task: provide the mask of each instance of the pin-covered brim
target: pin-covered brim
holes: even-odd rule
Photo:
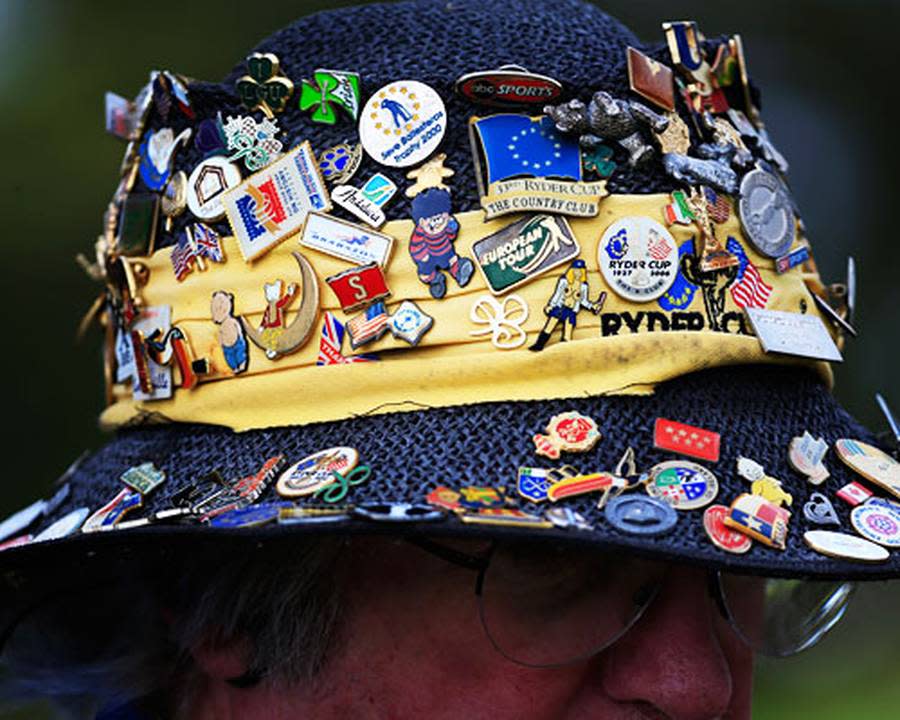
[[[190,549],[196,540],[282,538],[302,541],[310,535],[362,533],[542,539],[572,542],[572,552],[587,552],[591,546],[761,575],[851,579],[885,579],[900,576],[900,552],[892,551],[884,562],[853,562],[816,552],[803,538],[806,531],[823,529],[855,534],[850,507],[836,492],[854,480],[879,497],[891,495],[851,469],[835,455],[834,442],[844,437],[875,445],[876,438],[841,408],[816,375],[804,369],[743,366],[702,371],[658,386],[653,396],[588,397],[547,401],[493,403],[395,413],[327,423],[237,433],[211,426],[172,424],[124,430],[112,442],[79,464],[68,479],[72,490],[62,505],[27,530],[34,535],[78,508],[101,509],[122,490],[121,474],[150,461],[166,478],[125,520],[140,519],[171,508],[175,500],[216,470],[223,479],[253,476],[270,457],[284,455],[284,468],[326,448],[353,447],[371,472],[330,508],[356,507],[345,515],[312,522],[307,517],[279,520],[276,513],[260,514],[259,523],[216,527],[183,516],[142,526],[71,535],[46,542],[17,545],[0,553],[4,577],[17,579],[54,572],[58,568],[122,552],[138,563],[142,553],[169,544]],[[702,465],[715,476],[719,490],[710,501],[727,507],[742,494],[753,492],[752,483],[738,473],[737,458],[748,458],[763,467],[767,476],[779,480],[791,500],[784,551],[754,540],[749,551],[732,554],[713,542],[704,526],[704,507],[676,510],[676,522],[661,532],[641,532],[637,524],[628,529],[598,505],[600,491],[551,502],[532,503],[516,491],[519,467],[552,468],[567,463],[583,473],[612,472],[628,447],[634,448],[637,473],[648,473],[657,463],[680,459]],[[509,506],[542,518],[552,506],[580,513],[593,529],[561,528],[546,522],[518,526],[464,522],[458,514],[428,506],[428,495],[441,486],[457,491],[473,486],[503,488]],[[603,438],[584,453],[564,453],[558,462],[537,456],[532,435],[544,432],[552,416],[572,410],[596,420]],[[691,458],[654,448],[654,430],[659,417],[720,433],[719,460]],[[823,460],[830,476],[817,487],[791,467],[788,458],[789,443],[805,431],[825,439],[830,448]],[[328,506],[322,496],[280,497],[274,479],[253,505],[284,501],[301,508]],[[840,526],[819,524],[803,508],[814,492],[831,500]],[[640,485],[619,496],[650,498]],[[403,505],[426,506],[410,514]]]

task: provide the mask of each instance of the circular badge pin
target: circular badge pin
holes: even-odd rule
[[[796,220],[790,198],[782,183],[773,174],[761,169],[755,169],[745,175],[740,186],[738,206],[741,224],[747,237],[757,250],[764,255],[775,258],[785,254],[794,242]]]
[[[892,548],[900,548],[900,504],[875,498],[853,509],[850,516],[852,525],[861,536],[880,545]]]
[[[598,244],[598,261],[601,272],[612,290],[621,297],[634,302],[648,302],[661,297],[673,284],[678,274],[679,266],[679,256],[677,243],[665,227],[648,217],[632,216],[620,219],[609,226]]]
[[[59,539],[66,537],[74,533],[80,529],[90,514],[90,509],[86,507],[82,507],[72,511],[55,522],[34,537],[33,542],[41,542]]]
[[[211,519],[209,523],[210,527],[229,528],[240,528],[261,526],[277,520],[285,503],[267,503],[258,505],[233,509]]]
[[[299,497],[313,494],[336,480],[332,472],[347,473],[358,464],[359,454],[354,448],[339,446],[317,452],[299,461],[286,470],[279,478],[276,484],[277,493],[284,497]]]
[[[47,504],[47,500],[38,500],[27,507],[13,514],[0,523],[0,542],[20,533],[33,523],[37,518],[44,514]]]
[[[389,167],[407,167],[425,161],[439,146],[446,131],[447,119],[446,109],[442,100],[435,90],[421,82],[404,80],[390,83],[374,93],[364,107],[360,117],[359,136],[364,149],[376,162]]]
[[[605,508],[605,517],[612,526],[625,533],[648,536],[662,535],[670,531],[675,525],[677,521],[677,513],[668,503],[649,497],[638,495],[625,495],[610,499]]]
[[[680,510],[692,510],[704,507],[713,501],[718,494],[719,486],[716,476],[706,468],[690,461],[675,460],[658,463],[651,469],[645,487],[647,493],[652,497],[661,499],[674,508]]]
[[[834,531],[822,530],[812,530],[804,533],[804,540],[811,549],[820,554],[834,558],[876,563],[887,561],[890,555],[889,551],[883,547],[860,537]]]
[[[207,221],[215,221],[224,217],[225,211],[220,198],[227,190],[241,183],[241,172],[235,164],[220,156],[214,156],[204,160],[195,167],[188,178],[186,190],[187,207],[193,215],[199,219]]]
[[[722,505],[711,505],[705,510],[703,518],[705,531],[713,544],[721,549],[734,554],[742,554],[748,552],[752,546],[752,539],[746,535],[730,528],[724,524],[724,518],[729,514],[729,508]]]
[[[900,499],[900,463],[879,449],[857,440],[845,439],[838,439],[834,445],[835,452],[844,463],[860,475],[884,489]]]

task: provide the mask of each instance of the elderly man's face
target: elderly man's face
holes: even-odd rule
[[[190,718],[248,717],[262,720],[374,718],[449,720],[532,720],[604,718],[608,720],[650,718],[697,719],[727,717],[736,720],[750,717],[753,655],[721,617],[708,591],[705,571],[673,567],[663,589],[640,620],[619,641],[591,659],[557,668],[533,668],[515,664],[498,653],[484,632],[473,589],[475,572],[448,563],[407,544],[371,539],[353,553],[346,569],[349,590],[341,634],[327,663],[315,682],[279,688],[265,685],[247,689],[232,688],[224,680],[243,671],[239,658],[213,654],[198,658],[209,679],[191,711]],[[541,627],[533,628],[539,642]]]

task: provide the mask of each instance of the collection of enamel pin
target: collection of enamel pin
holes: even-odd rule
[[[734,237],[720,243],[715,228],[729,219],[733,205],[748,241],[783,274],[797,268],[816,269],[784,177],[788,165],[771,142],[753,104],[740,37],[734,35],[707,54],[695,22],[663,23],[673,68],[628,47],[629,86],[640,101],[597,91],[587,105],[575,98],[564,102],[561,82],[514,65],[459,77],[454,90],[467,101],[499,113],[467,120],[482,207],[487,220],[515,214],[519,219],[473,244],[474,259],[456,254],[459,229],[448,183],[454,174],[438,151],[449,122],[444,102],[436,90],[415,80],[394,81],[375,91],[364,105],[360,75],[345,70],[316,70],[298,91],[273,54],[252,54],[235,90],[249,114],[202,120],[181,131],[145,128],[152,110],[165,125],[173,112],[195,122],[186,79],[169,72],[156,72],[134,101],[107,94],[107,130],[128,142],[120,183],[107,211],[94,262],[80,262],[105,288],[90,317],[99,318],[106,331],[108,400],[114,383],[130,384],[135,400],[159,400],[198,386],[210,369],[210,359],[195,357],[186,331],[171,322],[171,307],[146,305],[141,299],[162,213],[166,233],[179,214],[193,217],[169,252],[177,282],[226,260],[218,224],[226,220],[247,264],[293,236],[303,249],[326,254],[353,265],[325,280],[348,318],[325,311],[318,365],[378,361],[376,354],[344,354],[344,335],[354,351],[388,334],[415,347],[435,322],[409,298],[393,304],[385,273],[396,238],[380,231],[398,186],[379,171],[359,185],[351,183],[365,155],[386,168],[406,168],[414,225],[407,248],[419,278],[436,301],[446,296],[449,282],[465,288],[478,268],[491,293],[478,296],[469,311],[475,337],[487,336],[499,350],[526,346],[527,302],[514,289],[559,266],[566,266],[543,310],[547,320],[529,349],[540,352],[556,332],[570,341],[581,309],[600,315],[608,293],[591,291],[578,242],[565,217],[596,217],[618,163],[638,168],[659,153],[664,170],[682,185],[662,211],[667,223],[696,227],[698,240],[678,245],[667,227],[646,216],[615,219],[599,240],[597,266],[610,291],[631,302],[659,301],[664,310],[682,309],[701,290],[712,330],[720,330],[724,286],[747,316],[764,350],[839,361],[840,352],[818,316],[765,310],[771,290]],[[504,487],[437,487],[419,504],[350,504],[351,489],[374,475],[353,447],[331,447],[290,464],[282,455],[269,458],[253,476],[227,480],[215,472],[170,497],[167,508],[142,518],[125,520],[165,481],[165,474],[148,462],[124,472],[121,491],[100,509],[77,509],[37,535],[19,534],[61,505],[65,494],[35,504],[0,524],[0,548],[70,535],[170,521],[200,521],[216,527],[335,521],[352,516],[384,521],[435,520],[454,514],[464,523],[591,530],[589,521],[559,501],[592,493],[609,524],[621,532],[650,536],[672,531],[679,512],[705,508],[704,527],[714,545],[729,553],[746,553],[754,541],[784,550],[794,498],[753,459],[740,457],[735,471],[750,484],[729,506],[712,504],[720,488],[714,472],[694,460],[718,463],[720,436],[715,432],[660,418],[655,426],[655,447],[694,459],[664,461],[640,474],[631,448],[612,471],[583,472],[568,464],[518,468],[516,491],[532,510],[521,510]],[[297,249],[300,284],[277,279],[262,288],[266,306],[258,326],[236,312],[234,294],[224,289],[212,293],[209,307],[224,360],[233,376],[248,371],[251,342],[272,362],[299,349],[311,338],[320,307],[318,281],[309,258]],[[805,533],[807,545],[822,554],[877,563],[900,544],[900,505],[853,481],[836,492],[850,506],[855,535],[822,529]],[[556,416],[533,438],[536,454],[549,460],[595,448],[602,435],[594,419],[569,411]],[[833,453],[870,483],[900,500],[900,464],[877,448],[849,439],[835,441]],[[317,149],[307,138],[291,144],[276,117],[286,111],[308,113],[315,124],[358,123],[358,142]],[[851,260],[846,284],[809,288],[816,305],[840,332],[853,335],[854,269]],[[825,440],[804,432],[787,449],[791,465],[817,487],[827,478]],[[822,527],[840,525],[829,497],[815,490],[803,507],[805,519]],[[192,142],[203,158],[189,174],[171,169],[177,152]],[[696,143],[675,106],[682,97],[701,143]],[[272,483],[282,501],[257,503]],[[330,214],[335,205],[358,219],[356,224]]]

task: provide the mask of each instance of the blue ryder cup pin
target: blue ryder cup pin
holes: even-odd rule
[[[677,513],[668,503],[649,497],[637,495],[626,495],[610,499],[605,508],[605,517],[612,526],[625,533],[648,536],[661,535],[670,531],[675,525],[677,521]]]
[[[257,527],[267,524],[279,518],[282,509],[287,503],[267,503],[258,505],[234,509],[212,518],[209,522],[210,527],[229,528]]]
[[[676,241],[664,226],[649,217],[633,216],[619,219],[608,227],[598,244],[598,264],[606,282],[616,294],[630,301],[640,303],[657,299],[667,292],[674,282],[679,272],[679,255]]]
[[[549,477],[550,471],[545,469],[526,467],[520,467],[518,470],[517,483],[517,492],[524,498],[532,502],[537,503],[543,502],[547,500],[547,492],[552,483]]]
[[[404,80],[391,83],[376,91],[367,102],[360,115],[359,136],[364,149],[376,162],[389,167],[408,167],[425,161],[439,146],[445,134],[447,123],[447,113],[443,102],[435,90],[421,82]]]

